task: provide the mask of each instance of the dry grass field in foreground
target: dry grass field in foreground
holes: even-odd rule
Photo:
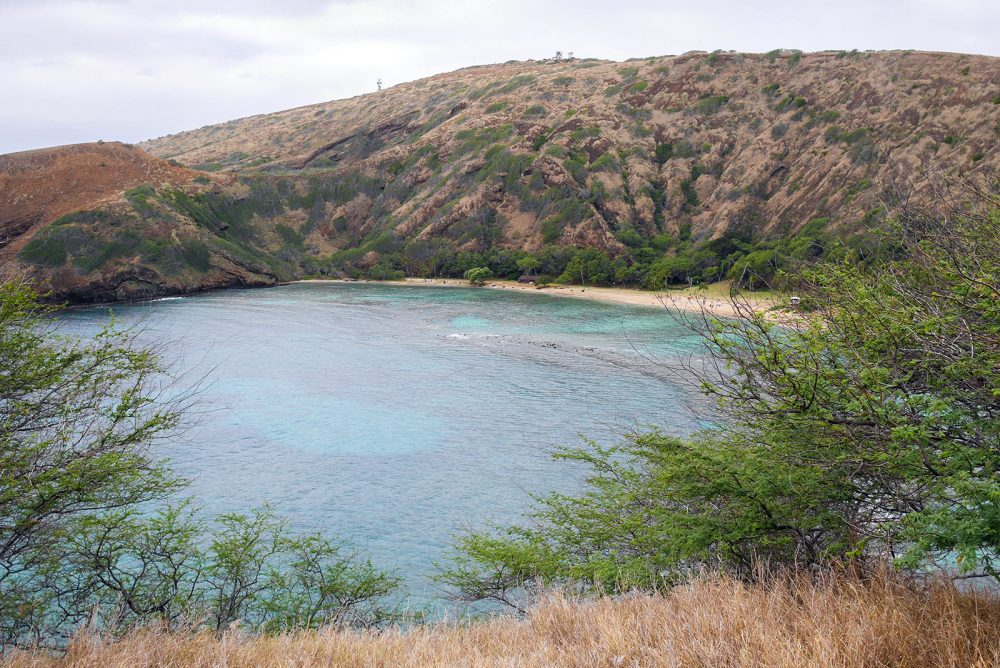
[[[83,636],[72,644],[65,658],[26,654],[8,657],[5,666],[143,667],[148,666],[196,667],[429,666],[566,666],[887,667],[1000,666],[1000,599],[993,595],[960,592],[945,583],[918,592],[887,580],[864,584],[841,575],[817,584],[801,579],[766,587],[748,586],[727,578],[705,579],[661,597],[648,595],[580,603],[554,595],[538,605],[525,619],[504,618],[468,625],[438,625],[402,632],[394,630],[378,635],[330,630],[259,638],[175,635],[144,631],[112,644]]]

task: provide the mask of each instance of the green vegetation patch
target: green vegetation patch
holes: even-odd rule
[[[633,81],[637,78],[639,72],[639,68],[634,66],[620,68],[618,72],[623,83],[627,83]]]
[[[699,99],[695,107],[697,112],[706,115],[710,115],[719,111],[729,100],[729,96],[720,94],[718,95],[707,95]]]
[[[480,152],[488,146],[507,140],[511,137],[514,131],[513,125],[509,124],[494,126],[489,126],[476,129],[463,130],[456,133],[455,137],[460,143],[455,152],[456,157],[472,152]]]
[[[59,239],[46,234],[44,235],[37,235],[28,242],[18,255],[19,259],[27,263],[51,267],[63,266],[67,259],[67,251],[64,243]]]

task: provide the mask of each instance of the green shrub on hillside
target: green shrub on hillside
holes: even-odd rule
[[[624,67],[619,69],[618,72],[620,76],[623,83],[628,83],[636,79],[639,72],[639,68],[630,66],[631,67]]]
[[[78,244],[72,252],[74,265],[89,273],[102,267],[112,260],[118,258],[134,256],[141,243],[141,237],[134,231],[124,231],[116,234],[112,239],[101,239],[94,237],[89,237],[82,243]]]
[[[211,269],[210,252],[209,247],[202,241],[195,239],[184,239],[181,243],[181,253],[186,263],[200,271],[207,271]]]
[[[56,267],[64,265],[67,259],[67,252],[64,243],[60,240],[43,233],[31,239],[20,252],[18,256],[21,260],[29,263],[51,267]]]
[[[805,107],[808,103],[804,97],[795,95],[790,93],[783,98],[775,105],[774,110],[779,113],[783,113],[789,110]]]
[[[511,78],[507,83],[495,90],[495,94],[508,94],[526,85],[533,83],[537,78],[533,75],[518,75]]]
[[[700,99],[696,106],[697,113],[708,115],[718,112],[729,100],[728,95],[708,95]]]

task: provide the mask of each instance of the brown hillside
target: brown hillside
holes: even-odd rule
[[[222,249],[213,252],[205,242],[206,233],[184,217],[142,206],[148,190],[185,193],[222,188],[232,178],[214,177],[151,156],[138,147],[115,142],[66,146],[0,155],[0,277],[25,277],[34,280],[41,291],[51,292],[52,297],[76,302],[121,300],[238,285],[271,284],[278,279],[262,264]]]
[[[526,208],[523,198],[495,192],[495,180],[487,179],[471,188],[458,177],[490,166],[483,152],[498,143],[516,154],[532,154],[530,170],[542,172],[547,186],[599,187],[608,194],[580,222],[563,230],[561,241],[616,246],[611,235],[625,225],[651,235],[660,228],[675,232],[688,219],[697,234],[715,234],[747,207],[748,194],[757,196],[765,229],[795,229],[815,215],[834,214],[844,226],[862,219],[875,192],[858,195],[892,168],[917,171],[932,165],[954,173],[997,163],[1000,61],[993,57],[919,52],[827,52],[808,54],[785,51],[767,54],[697,53],[619,63],[588,60],[514,63],[465,69],[358,97],[243,119],[154,140],[143,145],[154,154],[213,169],[300,172],[318,168],[373,174],[422,150],[437,156],[444,179],[422,161],[400,176],[417,184],[407,198],[388,203],[406,235],[442,236],[461,216],[439,213],[443,204],[454,201],[459,212],[492,207],[507,217],[506,242],[529,249],[542,244],[540,223],[545,213]],[[692,180],[699,207],[686,207],[680,195],[683,181]],[[584,152],[584,177],[567,167],[565,153]],[[671,145],[673,157],[657,164],[656,145]],[[508,137],[484,136],[484,130],[512,128]],[[697,164],[705,171],[694,180],[690,168]]]
[[[593,247],[606,252],[602,281],[653,287],[723,275],[753,248],[771,249],[777,240],[801,233],[849,236],[883,221],[883,185],[902,173],[919,192],[927,174],[994,176],[1000,163],[1000,58],[923,52],[776,52],[765,54],[695,53],[614,63],[594,60],[520,62],[468,68],[352,98],[237,120],[144,142],[144,150],[113,144],[66,147],[0,157],[0,244],[5,273],[27,274],[67,299],[114,298],[279,281],[305,275],[388,277],[401,274],[460,276],[469,263],[491,262],[500,276],[517,277],[519,257],[536,252],[546,273],[557,275],[568,265],[567,247]],[[681,253],[697,252],[711,240],[719,243],[685,275],[667,266]]]
[[[0,155],[0,249],[35,225],[44,225],[67,213],[96,208],[118,197],[127,189],[144,184],[185,184],[198,176],[198,172],[153,157],[137,147],[116,142],[73,145]]]

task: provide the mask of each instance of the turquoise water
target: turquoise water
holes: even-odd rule
[[[198,402],[198,413],[183,437],[159,447],[180,473],[193,479],[190,492],[211,512],[235,511],[268,502],[300,528],[336,535],[371,555],[379,566],[400,570],[416,603],[425,603],[436,593],[426,577],[446,552],[452,535],[464,528],[515,521],[527,506],[529,493],[578,487],[581,472],[568,464],[552,462],[547,454],[554,446],[579,444],[581,434],[607,444],[628,429],[651,424],[677,434],[697,428],[690,391],[661,367],[696,349],[696,339],[661,309],[626,307],[541,295],[477,289],[318,283],[304,283],[269,289],[235,290],[114,308],[116,318],[125,323],[141,322],[143,340],[160,345],[173,370],[209,378]],[[84,333],[96,331],[109,317],[107,307],[66,311],[61,317],[69,329]]]

